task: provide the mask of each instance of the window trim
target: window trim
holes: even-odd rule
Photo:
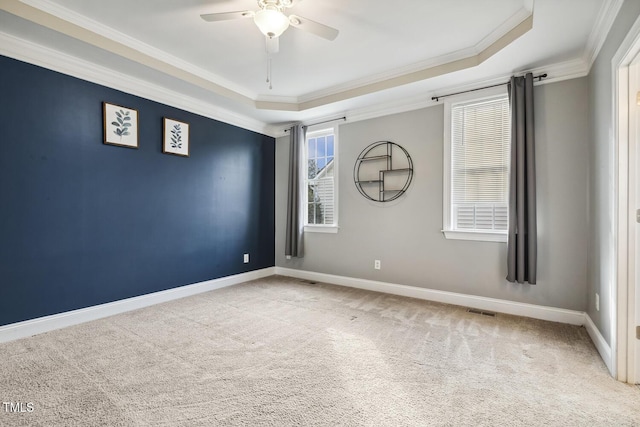
[[[479,241],[494,242],[502,242],[506,243],[508,239],[508,232],[493,232],[483,231],[483,232],[471,230],[462,231],[460,230],[442,230],[443,233],[446,239],[461,240]]]
[[[304,232],[320,233],[337,233],[339,229],[339,199],[338,195],[339,183],[339,145],[338,124],[325,123],[320,125],[310,126],[306,129],[303,151],[303,162],[301,162],[302,174],[304,178],[302,204],[304,224],[303,228]],[[308,183],[307,166],[307,158],[308,138],[320,135],[324,133],[334,135],[334,155],[333,159],[334,167],[334,224],[308,224],[308,210],[307,187]]]
[[[451,160],[452,116],[451,111],[453,105],[461,103],[487,100],[505,95],[506,91],[505,87],[498,87],[469,93],[448,97],[444,102],[444,132],[443,155],[443,228],[441,231],[446,239],[492,242],[507,242],[508,236],[508,229],[504,231],[491,231],[465,230],[453,229],[451,221],[452,214],[451,207]]]

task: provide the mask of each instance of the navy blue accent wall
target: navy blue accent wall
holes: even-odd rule
[[[8,324],[263,268],[274,266],[274,190],[275,142],[273,138],[25,63],[0,56],[0,325]],[[139,149],[103,145],[103,101],[137,109],[139,113]],[[162,154],[162,122],[163,116],[190,123],[190,158]],[[250,264],[243,264],[243,253],[250,253]]]

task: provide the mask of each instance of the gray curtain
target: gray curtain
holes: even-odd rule
[[[301,215],[303,211],[301,208],[303,177],[300,176],[303,148],[306,128],[299,125],[294,125],[290,130],[290,145],[289,164],[288,187],[287,215],[285,253],[286,258],[299,257],[303,257],[303,229],[304,223]]]
[[[524,77],[512,77],[508,86],[510,102],[512,123],[509,201],[508,260],[507,281],[514,282],[536,284],[537,258],[536,194],[534,127],[533,100],[533,75],[529,73]]]

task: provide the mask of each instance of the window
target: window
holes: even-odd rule
[[[337,128],[332,127],[316,130],[308,130],[306,135],[304,171],[305,181],[304,203],[305,213],[305,231],[337,232]]]
[[[511,126],[508,96],[504,93],[497,96],[465,101],[445,103],[445,140],[444,213],[444,233],[447,238],[494,241],[506,241],[508,226],[508,198]]]

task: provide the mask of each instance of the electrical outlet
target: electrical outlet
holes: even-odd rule
[[[375,260],[374,263],[374,269],[379,270],[381,269],[381,261],[379,260]]]
[[[245,254],[244,255],[244,263],[249,263],[249,254],[247,253]]]
[[[600,307],[599,295],[597,292],[595,295],[595,306],[597,311],[599,311]]]

